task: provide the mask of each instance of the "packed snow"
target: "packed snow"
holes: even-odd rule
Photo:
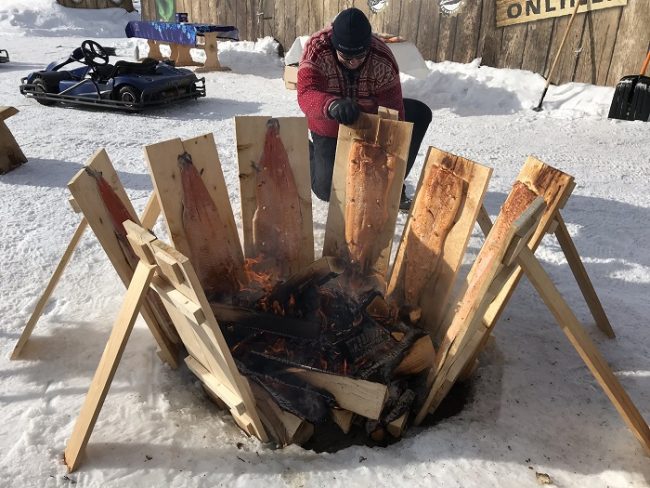
[[[88,232],[80,243],[19,361],[8,357],[81,218],[69,207],[67,184],[97,149],[105,147],[136,209],[141,212],[152,190],[142,146],[174,138],[214,133],[236,219],[240,217],[234,115],[301,116],[294,91],[286,90],[282,80],[283,62],[273,39],[219,43],[220,61],[233,71],[206,73],[207,98],[137,114],[43,106],[19,94],[20,78],[66,56],[87,37],[116,48],[119,59],[132,59],[136,48],[147,49],[144,40],[124,38],[124,26],[139,15],[118,9],[88,11],[62,8],[52,0],[2,0],[0,7],[0,48],[9,50],[11,62],[0,66],[0,104],[21,110],[6,121],[30,162],[0,177],[0,337],[0,487],[196,487],[355,486],[535,487],[548,478],[553,485],[565,487],[643,487],[650,483],[650,464],[647,456],[526,279],[518,286],[483,355],[462,411],[427,427],[411,428],[401,441],[387,448],[352,446],[334,453],[318,453],[293,446],[276,451],[243,434],[228,414],[218,410],[206,397],[196,379],[184,366],[173,372],[158,359],[153,339],[141,319],[137,322],[78,471],[68,474],[61,458],[125,291],[96,239]],[[577,185],[562,214],[616,333],[616,340],[609,340],[597,329],[556,239],[548,235],[536,253],[645,418],[650,418],[650,255],[648,251],[650,211],[650,125],[606,119],[614,88],[574,83],[551,87],[540,113],[534,111],[546,81],[537,73],[481,67],[478,60],[468,64],[426,62],[430,72],[424,80],[402,76],[404,95],[425,101],[433,111],[433,120],[406,186],[413,193],[429,145],[495,168],[485,205],[494,218],[528,154],[575,176]],[[327,206],[315,199],[313,206],[317,247],[321,246]],[[465,271],[480,247],[482,237],[477,229],[470,241]],[[161,220],[155,230],[165,236]]]

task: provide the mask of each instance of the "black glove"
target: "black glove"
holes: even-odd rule
[[[330,117],[336,120],[341,124],[348,125],[353,124],[358,118],[360,114],[360,110],[356,102],[349,98],[340,98],[331,103],[328,109],[328,113]]]

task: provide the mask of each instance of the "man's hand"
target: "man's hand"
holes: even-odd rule
[[[360,114],[360,110],[356,102],[349,98],[342,98],[333,101],[328,108],[328,113],[330,117],[336,120],[341,124],[348,125],[353,124],[358,118]]]

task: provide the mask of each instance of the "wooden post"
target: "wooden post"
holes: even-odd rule
[[[160,46],[158,42],[154,40],[147,40],[148,48],[149,46],[149,51],[147,57],[153,58],[159,60],[163,60],[164,58],[160,50]]]
[[[64,460],[70,472],[76,470],[80,462],[80,458],[87,444],[120,361],[125,347],[147,292],[156,267],[140,261],[137,266],[102,356],[86,397],[72,434],[65,449]]]
[[[223,71],[230,71],[230,67],[225,67],[220,64],[218,57],[217,32],[207,32],[202,35],[197,37],[197,48],[200,48],[204,50],[206,57],[204,65],[196,69],[196,72]],[[203,42],[200,45],[198,42],[199,40]]]
[[[3,120],[19,112],[16,108],[9,106],[0,106],[0,175],[5,174],[28,161],[15,139],[13,135]]]

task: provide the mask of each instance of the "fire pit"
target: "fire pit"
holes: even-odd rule
[[[354,420],[374,440],[401,436],[409,418],[421,408],[431,386],[428,376],[436,358],[431,333],[439,324],[492,171],[477,164],[433,150],[420,184],[424,188],[419,194],[391,276],[389,261],[412,126],[385,116],[364,116],[354,128],[343,128],[339,137],[332,194],[321,259],[315,259],[307,154],[307,131],[303,118],[236,117],[242,208],[243,247],[239,245],[239,237],[211,135],[187,141],[168,141],[145,148],[151,173],[174,247],[189,259],[235,368],[227,372],[238,381],[226,383],[244,400],[251,398],[245,410],[254,428],[247,431],[262,438],[260,430],[279,445],[306,442],[314,426],[333,421],[346,433]],[[205,353],[203,344],[188,348],[190,367],[201,375],[212,374]],[[186,347],[191,333],[176,325]],[[287,436],[286,421],[302,426]],[[454,244],[445,249],[447,237],[451,236]]]
[[[69,185],[77,204],[129,288],[123,306],[65,454],[66,463],[73,471],[85,446],[138,311],[142,311],[161,349],[161,357],[174,368],[176,350],[185,347],[185,362],[219,406],[229,409],[236,423],[249,434],[279,446],[309,442],[317,426],[330,424],[347,434],[354,422],[375,442],[400,437],[409,423],[420,423],[428,413],[435,411],[454,383],[469,372],[523,269],[600,382],[640,440],[650,435],[642,418],[530,251],[555,224],[559,229],[558,238],[576,266],[577,252],[569,248],[559,212],[573,189],[573,178],[532,158],[525,164],[493,227],[482,205],[491,169],[430,147],[395,260],[389,263],[411,126],[385,113],[378,116],[364,115],[354,127],[341,127],[322,257],[316,259],[307,164],[307,131],[303,118],[236,117],[241,192],[243,242],[239,236],[212,134],[183,141],[177,139],[145,147],[156,193],[142,219],[149,226],[163,212],[173,246],[162,242],[140,225],[103,151]],[[489,234],[456,298],[450,295],[476,219]],[[578,279],[584,294],[588,280],[585,272]]]

